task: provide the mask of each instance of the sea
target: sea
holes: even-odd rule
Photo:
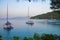
[[[13,36],[19,36],[20,38],[20,40],[23,40],[24,37],[33,37],[34,33],[37,33],[41,35],[44,33],[49,34],[53,34],[60,35],[60,20],[58,19],[59,20],[55,19],[56,20],[48,19],[35,19],[21,18],[12,18],[14,19],[9,19],[9,21],[11,24],[13,28],[14,29],[9,30],[9,31],[4,29],[6,21],[6,19],[0,19],[0,35],[2,35],[2,39],[5,40],[13,40]],[[28,21],[32,21],[34,24],[33,25],[27,24],[25,23]]]

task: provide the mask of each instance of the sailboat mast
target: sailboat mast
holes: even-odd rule
[[[29,17],[29,5],[28,7],[28,19]]]
[[[29,8],[30,8],[30,4],[31,0],[29,0],[28,6],[28,18],[30,18],[29,13],[30,9]]]
[[[7,4],[7,23],[8,21],[8,2]]]

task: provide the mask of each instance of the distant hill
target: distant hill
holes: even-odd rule
[[[30,18],[33,19],[60,19],[60,11],[52,11],[54,12],[49,12],[45,14],[39,15],[32,17]]]

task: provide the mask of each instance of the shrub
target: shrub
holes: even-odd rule
[[[14,40],[19,40],[19,36],[14,36],[14,38],[13,36]]]
[[[28,38],[26,37],[24,37],[24,40],[28,40]]]

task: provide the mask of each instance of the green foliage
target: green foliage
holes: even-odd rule
[[[2,38],[0,38],[0,40],[2,40]]]
[[[35,33],[32,39],[32,37],[24,37],[24,39],[22,40],[60,40],[60,36],[59,36],[55,34],[42,34],[41,36],[37,33]],[[19,37],[20,36],[14,36],[14,38],[13,36],[14,40],[20,40]],[[2,40],[2,36],[0,36],[0,40]]]
[[[34,39],[35,40],[41,40],[40,35],[36,33],[35,33],[33,37]]]
[[[40,36],[39,34],[35,33],[33,37],[34,40],[60,40],[60,36],[58,36],[55,34],[56,35],[50,34],[43,34]]]
[[[42,40],[56,40],[56,37],[54,35],[50,34],[43,34],[45,35],[41,36]]]
[[[51,0],[51,5],[50,3],[51,7],[50,8],[55,10],[56,9],[60,9],[60,0]]]
[[[28,38],[26,37],[24,37],[24,40],[28,40]]]
[[[60,36],[57,36],[59,40],[60,40]]]
[[[28,40],[33,40],[33,38],[28,38]]]
[[[30,38],[24,37],[24,40],[33,40],[33,38],[29,37]]]
[[[2,40],[2,36],[0,34],[0,40]]]
[[[14,40],[19,40],[19,36],[14,36],[14,38],[13,36]]]
[[[1,34],[0,37],[1,38],[2,38]]]
[[[39,15],[32,17],[30,18],[35,19],[60,19],[60,11],[52,11],[54,12],[49,12],[45,14]]]

